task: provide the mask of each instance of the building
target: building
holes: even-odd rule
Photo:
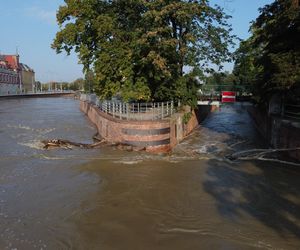
[[[19,55],[0,55],[0,95],[15,94],[22,92],[35,92],[35,74],[34,70],[27,65],[19,62]]]
[[[0,95],[14,94],[22,92],[21,91],[21,77],[19,65],[19,56],[12,56],[0,55]]]
[[[28,65],[21,63],[20,64],[21,74],[21,78],[23,91],[28,92],[34,92],[36,91],[35,82],[35,74],[34,70],[29,67]]]

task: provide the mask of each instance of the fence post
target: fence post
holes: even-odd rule
[[[174,104],[173,99],[171,102],[171,116],[173,114]]]
[[[126,103],[126,117],[128,121],[129,119],[129,103]]]
[[[167,112],[166,113],[168,117],[169,114],[169,102],[167,102]]]
[[[162,115],[162,120],[164,117],[164,103],[162,102],[161,108],[162,107],[161,111]]]
[[[156,119],[155,118],[155,114],[154,103],[152,101],[152,120]]]

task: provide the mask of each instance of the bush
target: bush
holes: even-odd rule
[[[192,116],[192,112],[187,112],[189,113],[186,113],[183,115],[183,119],[182,120],[184,124],[187,124],[191,118]]]

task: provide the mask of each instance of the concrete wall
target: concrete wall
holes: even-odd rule
[[[276,115],[270,115],[269,116],[267,112],[263,112],[253,107],[249,107],[249,112],[253,119],[259,132],[267,141],[273,148],[295,148],[300,147],[300,122],[294,121],[289,119],[285,119],[280,116]],[[292,151],[288,153],[290,157],[295,159],[300,160],[300,150]]]
[[[200,121],[204,119],[211,110],[211,106],[202,106],[198,111],[192,111],[192,116],[187,124],[183,124],[183,120],[184,112],[175,114],[171,119],[167,119],[154,121],[142,121],[122,120],[112,117],[112,116],[101,111],[95,106],[87,102],[80,101],[80,108],[96,126],[100,135],[109,142],[114,143],[119,143],[136,147],[144,148],[149,152],[167,152],[169,151],[194,129],[199,125]]]
[[[214,111],[220,107],[217,105],[213,105],[207,104],[209,105],[198,105],[198,109],[193,110],[191,111],[189,107],[186,107],[182,112],[174,114],[170,120],[171,134],[171,139],[170,141],[172,149],[175,146],[187,136],[196,128],[199,126],[202,121],[206,118],[208,114]],[[192,114],[191,118],[189,120],[186,124],[183,121],[183,117],[186,112],[191,112]]]
[[[279,124],[278,136],[274,135],[278,138],[277,141],[277,147],[282,148],[300,148],[300,122],[294,122],[286,120],[277,120],[278,126]],[[293,151],[289,152],[289,155],[294,158],[300,161],[300,150],[296,150],[298,151]]]

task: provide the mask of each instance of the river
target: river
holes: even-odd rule
[[[229,162],[225,157],[228,153],[247,149],[264,147],[261,136],[257,134],[247,113],[245,105],[228,105],[211,114],[196,131],[177,146],[172,154],[164,155],[154,155],[141,152],[126,152],[107,146],[97,149],[64,149],[42,150],[40,141],[45,139],[62,138],[77,142],[91,143],[96,130],[84,114],[80,112],[78,101],[68,98],[20,99],[0,100],[0,249],[163,249],[300,249],[300,173],[299,169],[267,162]]]

